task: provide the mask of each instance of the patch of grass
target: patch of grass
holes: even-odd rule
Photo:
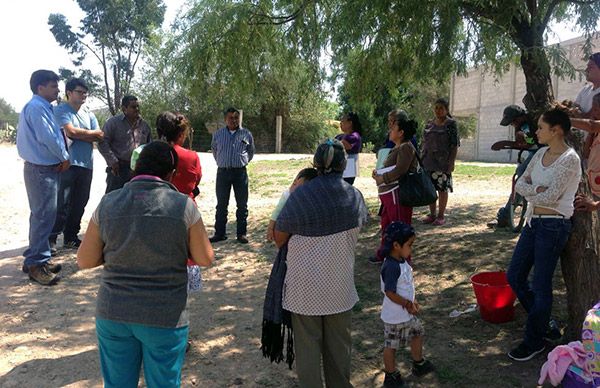
[[[268,160],[254,161],[248,165],[248,169],[252,172],[259,172],[280,173],[293,173],[297,169],[298,171],[303,168],[312,166],[311,165],[312,160],[308,158],[303,159],[283,160]]]
[[[249,182],[249,188],[251,192],[256,193],[262,196],[276,196],[285,190],[292,182],[297,174],[300,170],[311,166],[309,159],[298,159],[296,160],[288,160],[284,161],[276,160],[266,160],[253,162],[248,166]]]
[[[453,172],[453,176],[467,176],[481,178],[487,178],[493,176],[512,176],[515,171],[515,167],[511,166],[482,166],[460,163],[460,162],[456,164],[455,172]]]

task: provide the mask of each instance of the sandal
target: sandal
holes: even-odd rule
[[[432,225],[439,226],[441,226],[445,224],[445,218],[436,218],[432,223]]]
[[[434,216],[430,215],[427,216],[421,220],[422,223],[427,224],[432,224],[437,219]]]

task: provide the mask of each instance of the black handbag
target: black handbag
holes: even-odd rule
[[[422,162],[416,151],[415,156],[418,162],[417,171],[407,173],[399,179],[399,201],[401,205],[411,207],[417,207],[430,205],[436,201],[438,197],[437,193],[429,174],[422,166]]]

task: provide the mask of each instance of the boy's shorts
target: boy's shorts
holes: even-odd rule
[[[384,348],[398,349],[401,346],[407,346],[414,336],[415,337],[424,335],[424,328],[421,321],[416,317],[412,317],[409,321],[398,324],[392,324],[384,323]]]

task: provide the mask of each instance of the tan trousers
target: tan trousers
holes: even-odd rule
[[[323,388],[321,365],[322,359],[326,386],[330,388],[351,388],[350,377],[351,355],[351,310],[342,313],[322,316],[309,316],[292,313],[292,323],[293,329],[296,367],[300,388]]]

